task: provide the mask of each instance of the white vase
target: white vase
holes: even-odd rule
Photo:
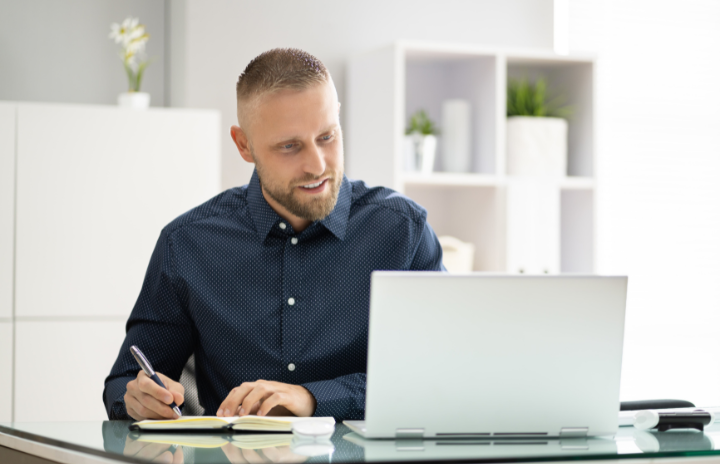
[[[456,172],[469,172],[471,167],[471,106],[469,101],[465,100],[454,99],[452,100],[445,100],[442,105],[442,128],[441,138],[442,150],[441,154],[443,171]]]
[[[127,108],[139,110],[143,110],[149,108],[150,102],[150,94],[145,92],[125,92],[118,95],[118,106],[123,108]]]
[[[567,120],[559,118],[515,116],[507,118],[507,175],[520,176],[563,177],[567,175]]]
[[[416,171],[427,174],[431,173],[433,171],[437,147],[437,137],[433,135],[425,135],[418,133],[414,133],[410,135],[413,142],[415,158],[414,166]]]

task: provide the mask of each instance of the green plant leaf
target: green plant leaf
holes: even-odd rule
[[[543,77],[539,77],[533,84],[527,78],[519,79],[509,79],[507,86],[507,98],[506,109],[508,117],[514,116],[556,117],[567,118],[571,117],[573,110],[571,106],[564,105],[565,99],[563,95],[557,95],[549,99],[549,89],[546,81]]]
[[[136,78],[135,79],[135,74],[131,67],[125,62],[123,62],[124,67],[128,78],[129,90],[130,92],[134,91],[134,85]]]
[[[135,91],[138,92],[140,91],[140,87],[142,78],[144,73],[144,71],[149,63],[148,61],[144,61],[139,64],[137,73]]]
[[[438,134],[439,132],[434,123],[429,118],[424,110],[419,110],[410,116],[410,121],[405,133],[408,135],[416,132],[425,135],[429,135]]]

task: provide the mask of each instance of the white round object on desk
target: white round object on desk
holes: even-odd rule
[[[293,434],[304,437],[327,437],[333,434],[334,430],[334,424],[326,422],[314,420],[301,420],[292,423],[292,430]]]
[[[634,426],[639,429],[645,430],[653,428],[657,426],[659,422],[659,412],[652,410],[643,410],[635,414],[634,422]]]

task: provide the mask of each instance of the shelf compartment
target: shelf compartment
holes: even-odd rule
[[[438,148],[435,167],[437,171],[443,171],[442,132],[442,105],[444,100],[455,99],[467,100],[471,107],[471,171],[475,173],[493,174],[497,172],[497,155],[498,129],[496,110],[498,106],[498,59],[494,56],[455,54],[424,54],[408,50],[405,57],[405,104],[404,111],[406,124],[412,114],[419,110],[424,110],[440,129]]]
[[[517,79],[527,78],[533,81],[540,77],[544,77],[548,84],[548,88],[551,96],[561,94],[565,96],[566,103],[573,108],[573,115],[568,120],[568,154],[567,175],[572,176],[592,177],[594,173],[594,132],[595,117],[593,107],[594,68],[592,60],[566,61],[547,61],[507,56],[507,77]]]

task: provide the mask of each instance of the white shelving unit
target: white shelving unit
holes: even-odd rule
[[[428,220],[438,235],[451,235],[476,245],[475,270],[484,271],[523,273],[593,272],[595,267],[595,249],[594,110],[595,69],[593,56],[559,56],[548,52],[494,49],[472,45],[402,41],[355,57],[350,61],[348,73],[347,170],[349,176],[364,180],[371,185],[385,185],[403,193],[428,209]],[[533,79],[540,75],[546,78],[551,89],[564,94],[574,111],[568,130],[568,171],[566,177],[546,181],[507,176],[505,170],[506,84],[508,77],[526,77]],[[440,122],[443,100],[460,98],[471,102],[472,150],[471,173],[443,172],[441,143],[432,175],[403,171],[404,131],[410,115],[423,108],[433,121]]]

